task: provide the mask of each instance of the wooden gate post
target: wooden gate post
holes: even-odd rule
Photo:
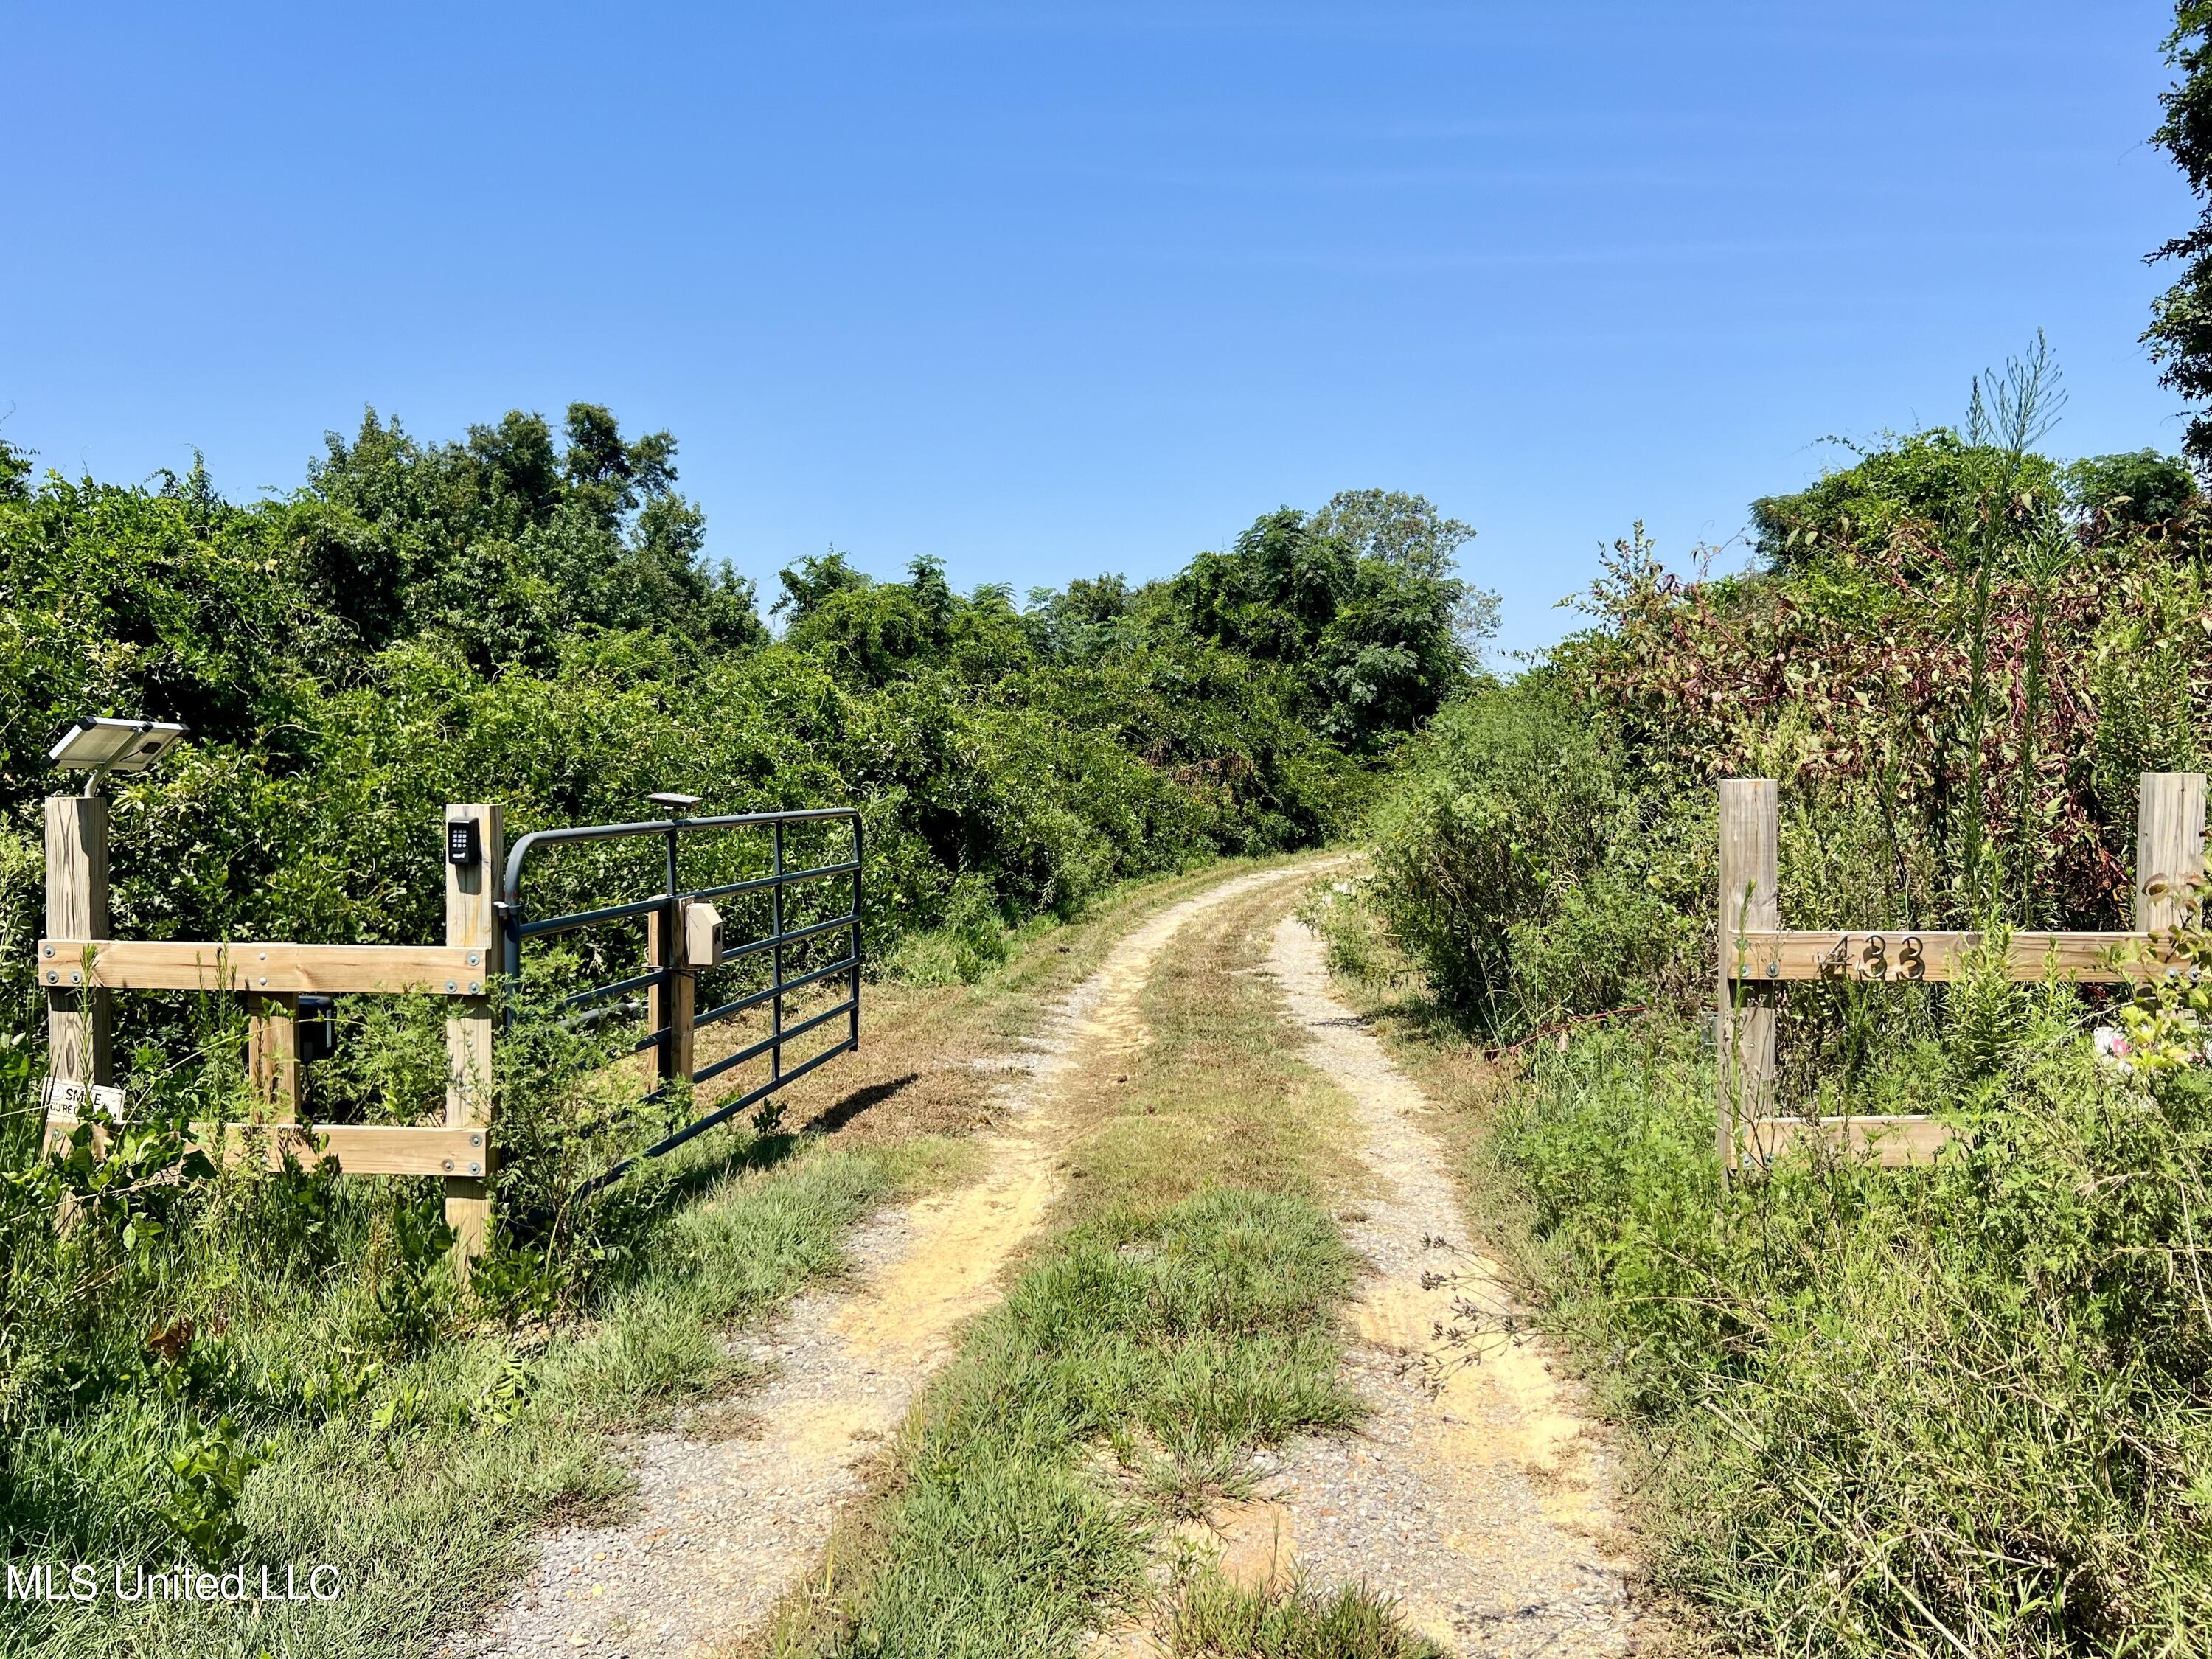
[[[2155,933],[2169,931],[2183,923],[2203,873],[2206,777],[2199,773],[2146,773],[2140,779],[2133,926],[2136,932]]]
[[[648,921],[648,963],[653,967],[667,970],[665,977],[648,992],[648,1014],[653,1028],[665,1033],[657,1052],[656,1073],[663,1080],[692,1081],[695,1071],[695,1022],[696,980],[688,948],[690,902],[673,898],[650,914]]]
[[[1778,784],[1766,779],[1729,779],[1719,783],[1718,889],[1718,996],[1717,1018],[1718,1093],[1716,1139],[1724,1179],[1736,1163],[1740,1124],[1771,1116],[1775,1090],[1777,986],[1746,982],[1735,977],[1738,933],[1779,928]]]
[[[497,803],[447,805],[441,855],[447,878],[446,944],[469,951],[464,972],[471,975],[446,1022],[448,1071],[446,1111],[447,1127],[477,1131],[470,1149],[480,1155],[476,1170],[446,1176],[445,1219],[456,1233],[456,1267],[465,1278],[468,1263],[488,1246],[490,1223],[491,1130],[495,1112],[494,1013],[489,994],[500,941],[495,902],[504,854],[502,811]],[[459,840],[452,826],[473,820],[477,826],[473,863],[454,862],[450,852]]]
[[[45,805],[46,934],[51,939],[106,940],[110,935],[108,867],[108,803],[102,797],[70,795],[47,798]],[[40,963],[40,976],[46,987],[50,1075],[56,1080],[100,1085],[112,1084],[111,992],[82,987],[83,963],[54,960]]]
[[[274,1121],[295,1121],[298,1117],[299,1091],[298,1026],[300,1000],[296,994],[253,994],[246,999],[249,1019],[249,1066],[254,1094],[268,1109],[267,1115]]]

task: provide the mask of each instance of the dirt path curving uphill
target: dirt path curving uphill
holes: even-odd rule
[[[1346,1237],[1372,1267],[1352,1310],[1356,1334],[1346,1369],[1370,1413],[1358,1433],[1294,1444],[1253,1500],[1217,1517],[1213,1542],[1230,1576],[1248,1581],[1295,1574],[1316,1585],[1362,1582],[1396,1601],[1409,1625],[1457,1653],[1573,1659],[1629,1652],[1633,1637],[1625,1561],[1612,1548],[1611,1462],[1532,1339],[1492,1339],[1462,1349],[1441,1341],[1462,1299],[1482,1310],[1488,1330],[1514,1307],[1494,1265],[1470,1249],[1442,1141],[1422,1125],[1430,1103],[1352,1012],[1331,994],[1320,942],[1294,915],[1276,928],[1268,964],[1310,1045],[1302,1055],[1352,1096],[1376,1194],[1344,1210]]]
[[[584,1653],[633,1659],[685,1659],[720,1650],[758,1627],[793,1580],[819,1558],[841,1507],[860,1492],[864,1461],[897,1427],[968,1318],[995,1300],[1003,1267],[1039,1227],[1056,1192],[1067,1127],[1054,1110],[1057,1078],[1144,1043],[1140,996],[1160,952],[1182,928],[1218,906],[1297,872],[1274,869],[1229,879],[1163,910],[1119,941],[1099,969],[1060,1001],[1014,1061],[998,1096],[1002,1127],[978,1140],[986,1173],[970,1185],[928,1197],[862,1225],[850,1242],[855,1281],[799,1300],[746,1345],[774,1367],[775,1376],[743,1404],[757,1426],[750,1437],[705,1442],[678,1432],[639,1435],[624,1448],[637,1480],[635,1513],[617,1525],[565,1528],[547,1538],[541,1563],[485,1632],[454,1642],[448,1651],[477,1659]]]

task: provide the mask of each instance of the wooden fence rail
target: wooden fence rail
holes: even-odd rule
[[[1789,982],[1831,978],[1884,983],[1948,981],[1981,936],[1963,931],[1789,931],[1782,928],[1778,884],[1778,789],[1772,779],[1732,779],[1719,784],[1717,1151],[1729,1170],[1746,1155],[1761,1162],[1807,1140],[1873,1155],[1887,1166],[1925,1163],[1951,1138],[1948,1127],[1927,1116],[1786,1117],[1775,1113],[1776,1024],[1780,989]],[[2126,981],[2184,969],[2166,964],[2162,954],[2203,875],[2206,778],[2199,773],[2143,774],[2140,781],[2133,932],[2018,933],[2009,937],[2005,969],[2014,981]]]
[[[447,805],[441,829],[446,886],[445,942],[436,945],[327,945],[276,941],[129,941],[109,937],[107,808],[100,797],[65,796],[46,801],[47,920],[35,961],[48,1005],[49,1064],[41,1146],[64,1145],[90,1117],[97,1142],[125,1110],[113,1083],[111,1000],[118,991],[190,990],[241,996],[247,1010],[254,1122],[192,1124],[194,1140],[223,1160],[334,1159],[342,1173],[439,1176],[462,1262],[482,1253],[489,1237],[491,1182],[495,1174],[494,994],[497,975],[520,981],[523,941],[596,927],[644,926],[647,971],[562,999],[589,1020],[631,989],[647,987],[650,1032],[627,1052],[653,1047],[661,1084],[703,1082],[765,1057],[769,1075],[639,1155],[654,1157],[746,1109],[860,1042],[863,831],[858,811],[848,806],[690,818],[690,797],[653,797],[679,805],[660,821],[544,829],[522,837],[508,859],[501,806],[489,803]],[[425,994],[446,1000],[447,1073],[442,1124],[368,1126],[301,1121],[301,997],[338,994]],[[639,836],[665,839],[666,890],[648,897],[570,915],[524,918],[520,873],[532,848]],[[738,831],[769,836],[769,872],[690,892],[679,890],[678,844],[683,836]],[[850,825],[851,858],[793,869],[785,864],[787,824],[835,822]],[[787,930],[786,887],[850,877],[849,911]],[[770,983],[712,1007],[700,1007],[698,977],[772,952]],[[758,1008],[769,1024],[769,1036],[701,1065],[696,1030]],[[769,936],[728,945],[714,898],[766,895],[773,920]],[[848,944],[839,960],[791,974],[787,949],[844,933]],[[843,1001],[789,1024],[787,1002],[834,981],[847,991]],[[836,1020],[842,1035],[796,1065],[787,1064],[785,1048]],[[635,1163],[628,1158],[588,1185],[605,1185]]]
[[[249,1067],[259,1108],[255,1123],[193,1123],[193,1139],[223,1160],[334,1159],[343,1173],[442,1177],[446,1212],[464,1261],[482,1253],[488,1237],[489,1181],[493,1172],[492,986],[500,941],[493,904],[501,847],[501,811],[495,803],[447,805],[445,823],[474,822],[473,862],[447,860],[447,942],[434,946],[325,945],[288,942],[128,941],[109,938],[107,803],[100,797],[63,796],[46,800],[46,937],[37,945],[37,975],[48,999],[49,1069],[42,1146],[64,1146],[82,1121],[88,1099],[111,1113],[121,1109],[112,1054],[112,997],[116,991],[192,990],[242,995],[249,1015]],[[447,1024],[448,1066],[445,1123],[438,1126],[319,1124],[300,1121],[298,1023],[301,994],[428,994],[453,999]],[[94,1143],[105,1145],[106,1131],[95,1123]]]

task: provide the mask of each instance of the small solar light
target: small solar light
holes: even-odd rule
[[[655,792],[646,796],[648,801],[672,817],[679,817],[688,816],[691,809],[701,804],[702,798],[677,792]]]
[[[86,716],[66,726],[49,751],[49,760],[58,769],[90,772],[82,793],[88,797],[96,794],[100,780],[111,772],[125,774],[145,771],[172,745],[188,733],[183,724]]]

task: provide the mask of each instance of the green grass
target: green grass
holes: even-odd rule
[[[1134,1620],[1222,1646],[1182,1645],[1178,1653],[1407,1655],[1423,1651],[1373,1595],[1268,1597],[1245,1620],[1246,1600],[1202,1575],[1164,1583],[1163,1528],[1248,1489],[1251,1453],[1299,1433],[1348,1427],[1358,1408],[1337,1378],[1342,1341],[1336,1318],[1354,1265],[1326,1208],[1340,1190],[1351,1133],[1343,1097],[1296,1058],[1270,988],[1251,973],[1293,884],[1233,902],[1187,929],[1161,958],[1140,1003],[1150,1038],[1139,1052],[1108,1055],[1073,1083],[1066,1106],[1079,1129],[1055,1226],[996,1308],[977,1320],[902,1438],[879,1504],[834,1543],[823,1590],[791,1602],[770,1645],[782,1653],[1024,1659],[1079,1653],[1088,1635]]]
[[[1350,1265],[1328,1220],[1305,1200],[1243,1190],[1214,1190],[1149,1217],[1122,1210],[1096,1218],[1056,1244],[973,1331],[902,1449],[902,1484],[884,1527],[882,1552],[852,1610],[846,1652],[872,1655],[1040,1656],[1076,1652],[1081,1634],[1115,1613],[1133,1613],[1144,1596],[1150,1510],[1099,1463],[1103,1450],[1182,1510],[1242,1450],[1352,1420],[1355,1407],[1335,1381],[1337,1348],[1328,1315],[1346,1287]]]
[[[1443,1650],[1425,1640],[1410,1639],[1389,1604],[1349,1586],[1329,1594],[1296,1585],[1273,1591],[1240,1589],[1212,1573],[1202,1573],[1186,1588],[1174,1607],[1165,1638],[1170,1651],[1177,1656],[1204,1656],[1206,1659],[1442,1659]]]
[[[2212,1314],[2198,1279],[2212,1103],[2194,1079],[2144,1097],[2094,1066],[2079,1034],[2027,1029],[2003,1066],[1978,1081],[1923,1059],[1922,1085],[1973,1135],[1929,1170],[1898,1172],[1798,1158],[1720,1197],[1710,1144],[1711,1068],[1680,1035],[1657,1030],[1596,1035],[1540,1060],[1501,1129],[1503,1152],[1534,1194],[1551,1324],[1602,1370],[1609,1395],[1645,1439],[1645,1521],[1660,1576],[1746,1644],[1860,1656],[1903,1652],[2190,1654],[2212,1641]]]
[[[164,1451],[216,1412],[233,1416],[267,1460],[248,1475],[235,1518],[245,1528],[238,1560],[337,1565],[346,1590],[341,1600],[243,1614],[234,1607],[185,1605],[8,1607],[0,1650],[65,1654],[377,1656],[428,1652],[527,1565],[533,1529],[556,1516],[599,1510],[619,1498],[624,1480],[603,1452],[603,1430],[651,1420],[743,1382],[744,1364],[723,1352],[720,1333],[842,1267],[842,1235],[869,1209],[903,1188],[942,1174],[958,1153],[937,1141],[854,1152],[740,1141],[696,1155],[663,1186],[672,1206],[655,1236],[648,1262],[587,1320],[549,1331],[479,1328],[400,1359],[378,1353],[363,1340],[374,1296],[364,1284],[274,1284],[246,1273],[202,1277],[198,1336],[179,1365],[153,1364],[151,1385],[124,1389],[19,1438],[7,1468],[11,1520],[34,1559],[144,1562],[151,1568],[177,1559],[177,1541],[161,1515]],[[340,1203],[367,1207],[359,1188]]]

